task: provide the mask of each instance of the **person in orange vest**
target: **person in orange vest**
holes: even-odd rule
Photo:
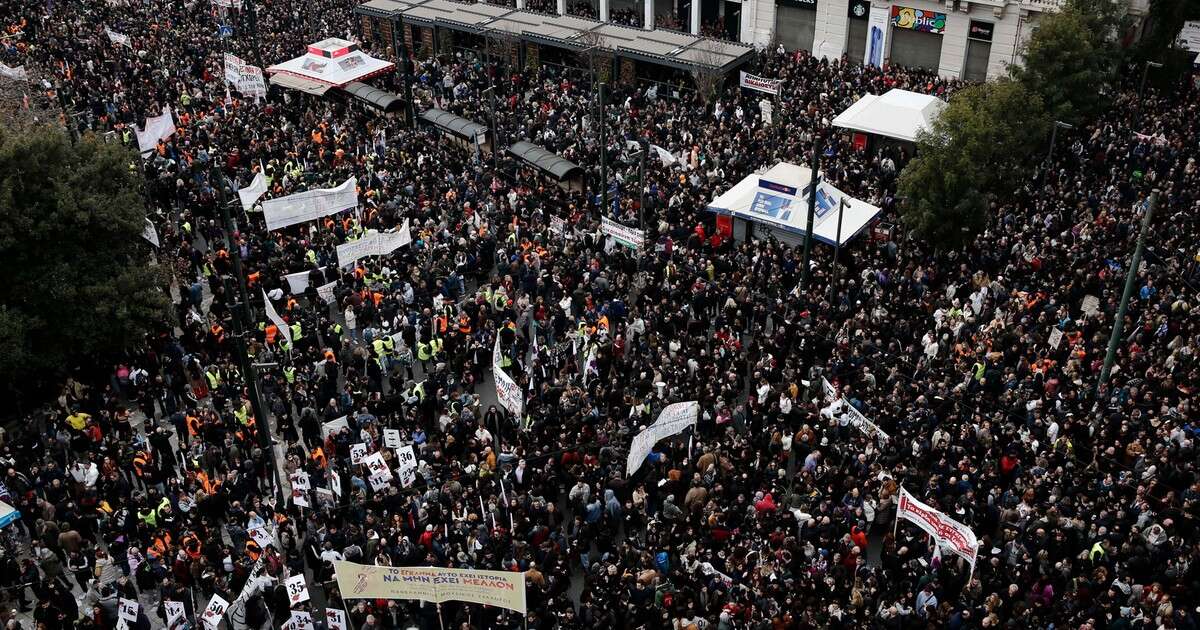
[[[469,315],[465,312],[459,315],[458,331],[464,336],[468,336],[472,333],[472,328]]]
[[[327,460],[323,448],[319,447],[312,450],[310,458],[323,469],[327,467]]]
[[[246,554],[252,561],[256,562],[262,554],[262,550],[256,541],[251,538],[246,541],[244,548]]]
[[[202,544],[200,540],[194,532],[189,531],[184,534],[181,540],[181,545],[186,554],[193,560],[199,559],[202,554]]]

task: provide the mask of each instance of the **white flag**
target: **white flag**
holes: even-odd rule
[[[146,126],[142,129],[134,128],[140,152],[144,154],[154,150],[157,145],[158,141],[169,137],[175,133],[176,129],[170,107],[164,107],[163,113],[159,116],[146,119]]]
[[[130,37],[126,35],[116,32],[106,27],[105,31],[111,42],[128,47],[132,48]]]
[[[156,248],[160,247],[160,241],[154,224],[146,217],[142,237],[152,244]]]
[[[265,289],[262,292],[266,313],[271,322],[278,327],[280,333],[287,341],[290,347],[292,340],[290,329],[286,323],[280,317],[271,301],[266,294]]]
[[[264,173],[260,171],[255,176],[253,180],[249,186],[238,190],[238,194],[244,211],[248,211],[267,190],[267,181]]]
[[[523,415],[524,397],[522,390],[501,366],[502,358],[500,348],[499,334],[497,334],[493,354],[493,375],[495,383],[497,399],[508,411],[518,418]]]
[[[651,145],[651,149],[655,151],[660,160],[664,166],[669,166],[677,162],[678,160],[671,152],[664,148],[656,145]]]

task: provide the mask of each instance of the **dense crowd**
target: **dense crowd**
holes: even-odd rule
[[[961,251],[939,251],[898,229],[882,239],[866,232],[839,253],[818,244],[806,285],[801,251],[769,237],[738,242],[719,230],[705,204],[745,176],[781,161],[803,163],[816,151],[829,182],[883,209],[882,222],[898,224],[895,180],[910,156],[895,147],[859,151],[829,121],[860,96],[897,87],[947,97],[962,84],[904,68],[878,69],[776,50],[758,52],[749,69],[784,82],[769,125],[758,94],[727,86],[709,100],[689,89],[670,94],[655,85],[609,85],[602,119],[589,74],[548,67],[514,70],[466,52],[420,60],[413,67],[415,108],[440,107],[496,126],[501,145],[526,139],[587,168],[589,192],[566,191],[513,159],[481,155],[332,95],[317,97],[274,89],[259,103],[226,91],[222,52],[269,65],[300,54],[305,41],[349,34],[353,2],[261,3],[253,39],[244,13],[226,15],[206,2],[3,3],[1,17],[24,35],[6,40],[3,61],[31,69],[31,98],[63,98],[71,126],[135,145],[133,126],[171,106],[179,129],[142,161],[161,260],[172,267],[176,323],[129,351],[107,380],[70,379],[56,402],[6,438],[1,498],[23,512],[5,536],[3,595],[45,629],[114,627],[118,598],[140,599],[139,628],[165,625],[165,601],[185,602],[190,624],[215,593],[232,603],[226,622],[235,627],[281,626],[291,617],[284,577],[305,574],[314,599],[295,610],[345,609],[354,628],[773,628],[1197,628],[1200,569],[1196,462],[1197,304],[1197,91],[1191,80],[1139,100],[1124,92],[1101,120],[1061,135],[1047,165],[1015,197],[992,202],[989,229]],[[332,578],[332,560],[395,566],[444,566],[524,572],[529,615],[483,606],[342,598]],[[358,177],[358,209],[269,232],[258,209],[234,208],[239,230],[227,233],[219,209],[261,171],[269,181],[268,199]],[[973,529],[982,544],[975,567],[937,550],[920,528],[894,520],[900,487]],[[1095,390],[1138,226],[1152,188],[1162,192],[1110,383]],[[624,474],[628,442],[669,403],[693,400],[701,406],[696,428],[659,444],[634,476]],[[359,442],[397,464],[383,434],[395,428],[420,459],[415,483],[374,486],[349,452]],[[390,255],[339,269],[335,246],[408,221],[414,242]],[[239,279],[246,282],[254,319],[247,337],[266,419],[253,409],[235,338]],[[490,365],[498,338],[503,363],[526,395],[519,417],[495,403]],[[599,230],[601,214],[647,231],[645,252],[614,246]],[[821,388],[822,379],[891,437],[867,436]],[[612,207],[596,203],[602,150],[614,182]],[[288,323],[291,344],[263,314],[263,291]],[[660,146],[639,182],[637,145]],[[265,549],[248,532],[260,526],[273,532]],[[113,44],[105,28],[129,36],[131,47]],[[404,94],[396,74],[374,82]],[[235,25],[233,37],[217,38],[217,22]],[[308,288],[296,291],[285,276],[299,273]],[[245,276],[232,279],[235,247]],[[329,301],[315,289],[336,282]],[[25,617],[0,612],[11,628]]]

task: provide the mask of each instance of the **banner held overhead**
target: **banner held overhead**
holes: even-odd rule
[[[275,199],[270,199],[262,202],[264,216],[268,230],[275,230],[337,213],[357,206],[357,177],[351,177],[339,187],[324,189],[314,189]]]
[[[460,601],[499,607],[525,614],[526,608],[525,577],[523,573],[512,572],[429,567],[393,567],[359,564],[337,560],[334,564],[338,587],[344,599],[415,599],[439,604],[448,601]]]

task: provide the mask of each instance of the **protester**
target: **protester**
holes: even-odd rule
[[[1012,198],[992,202],[990,228],[962,250],[945,251],[907,236],[897,216],[896,176],[911,156],[894,148],[860,151],[829,122],[861,95],[898,87],[947,97],[963,84],[915,70],[871,67],[780,51],[757,52],[750,70],[783,81],[771,124],[764,121],[757,94],[726,85],[711,101],[679,84],[610,85],[602,121],[588,73],[551,66],[515,69],[464,50],[414,64],[415,109],[437,106],[490,125],[493,108],[500,143],[526,139],[589,169],[590,193],[567,192],[511,159],[491,159],[341,100],[273,89],[260,103],[226,90],[221,53],[268,65],[301,54],[305,43],[354,29],[353,2],[256,3],[257,38],[246,14],[204,3],[7,3],[1,16],[25,31],[2,55],[60,90],[73,126],[137,146],[132,127],[171,106],[178,129],[142,161],[161,260],[174,270],[175,321],[137,346],[103,379],[76,372],[55,404],[15,431],[1,449],[6,471],[0,497],[23,512],[10,531],[24,551],[6,572],[5,595],[47,627],[115,627],[119,599],[137,599],[148,624],[165,625],[170,602],[182,602],[192,623],[216,595],[232,604],[229,623],[283,625],[292,611],[344,610],[355,628],[669,628],[950,627],[1195,628],[1200,580],[1196,524],[1200,487],[1196,471],[1197,302],[1196,89],[1191,81],[1137,101],[1127,90],[1098,122],[1061,135],[1047,166]],[[801,285],[802,250],[772,239],[735,240],[719,231],[704,204],[749,174],[782,161],[807,162],[816,150],[828,181],[882,208],[891,238],[864,232],[839,254],[816,245],[809,284]],[[529,614],[460,603],[343,599],[331,577],[340,560],[395,566],[437,566],[523,572]],[[271,199],[357,177],[359,208],[279,230],[267,231],[260,207],[243,212],[234,193],[262,172]],[[1162,191],[1112,378],[1096,391],[1133,241],[1152,188]],[[973,567],[898,515],[902,489],[972,531],[980,543]],[[671,402],[699,401],[696,428],[659,443],[634,475],[625,474],[629,441]],[[409,221],[411,245],[340,268],[336,246]],[[358,460],[358,444],[402,470],[389,431],[414,450],[415,472],[376,485]],[[241,279],[255,315],[246,341],[263,407],[255,409],[234,335]],[[611,245],[599,230],[601,214],[647,231],[644,253]],[[492,359],[498,343],[500,364],[524,395],[524,413],[512,414],[494,396]],[[601,209],[595,196],[603,124],[616,203]],[[303,574],[313,601],[291,606],[282,582]],[[644,186],[634,156],[644,142],[663,148],[648,158]],[[264,292],[284,321],[288,335],[263,313]],[[233,204],[238,232],[224,229],[221,201]],[[375,83],[403,94],[404,79],[394,74]],[[878,427],[852,423],[849,405]],[[105,28],[129,37],[129,47],[112,42]],[[218,38],[217,23],[234,25],[233,37]],[[245,278],[232,278],[235,246]],[[316,291],[333,282],[331,301]]]

